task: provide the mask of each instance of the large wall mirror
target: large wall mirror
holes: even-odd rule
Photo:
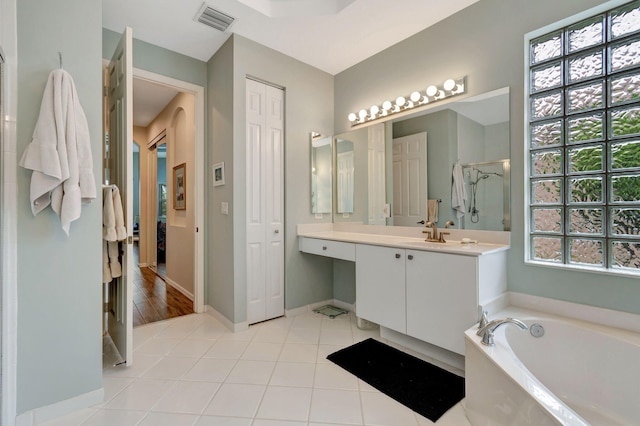
[[[456,228],[487,230],[510,230],[510,149],[509,88],[504,88],[492,92],[429,108],[412,115],[357,129],[333,137],[335,151],[334,194],[335,200],[334,221],[403,226],[424,226],[425,221],[435,221],[440,228],[449,220],[454,222]],[[452,186],[455,163],[461,165],[456,175],[466,194],[464,207],[457,210],[452,209]],[[350,152],[341,157],[341,152]]]
[[[315,132],[310,132],[311,156],[311,212],[316,215],[331,214],[332,210],[332,138]]]

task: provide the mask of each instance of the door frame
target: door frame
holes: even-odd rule
[[[194,160],[195,172],[195,225],[197,230],[195,234],[194,283],[194,313],[201,313],[205,311],[204,290],[204,221],[205,189],[206,185],[205,168],[204,142],[205,94],[203,86],[198,85],[137,68],[133,67],[133,78],[142,80],[169,87],[194,95],[195,109],[195,156]]]

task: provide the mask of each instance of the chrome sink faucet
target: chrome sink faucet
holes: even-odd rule
[[[517,326],[522,330],[527,330],[528,326],[523,322],[519,320],[512,318],[505,318],[503,319],[499,319],[493,320],[489,322],[484,326],[478,330],[476,334],[483,337],[481,343],[488,346],[494,346],[494,333],[496,329],[503,325],[508,324],[513,324]]]

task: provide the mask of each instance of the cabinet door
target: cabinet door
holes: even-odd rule
[[[406,332],[405,252],[406,250],[357,244],[356,249],[356,314],[360,317],[391,329],[404,333]]]
[[[427,342],[460,354],[464,354],[464,331],[473,325],[477,320],[478,295],[477,290],[477,261],[476,257],[407,250],[406,274],[407,318],[407,334]]]

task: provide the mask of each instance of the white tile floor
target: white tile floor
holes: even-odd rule
[[[132,425],[261,426],[383,425],[396,426],[419,426],[433,424],[325,359],[328,354],[369,337],[380,338],[377,330],[365,331],[357,329],[353,315],[343,315],[333,319],[318,314],[311,313],[291,318],[281,318],[250,327],[248,331],[233,334],[214,318],[206,314],[194,314],[134,328],[134,366],[107,367],[104,371],[104,401],[101,405],[79,411],[47,423],[51,425],[97,425],[122,426]],[[461,405],[457,404],[436,423],[442,426],[470,426]]]

